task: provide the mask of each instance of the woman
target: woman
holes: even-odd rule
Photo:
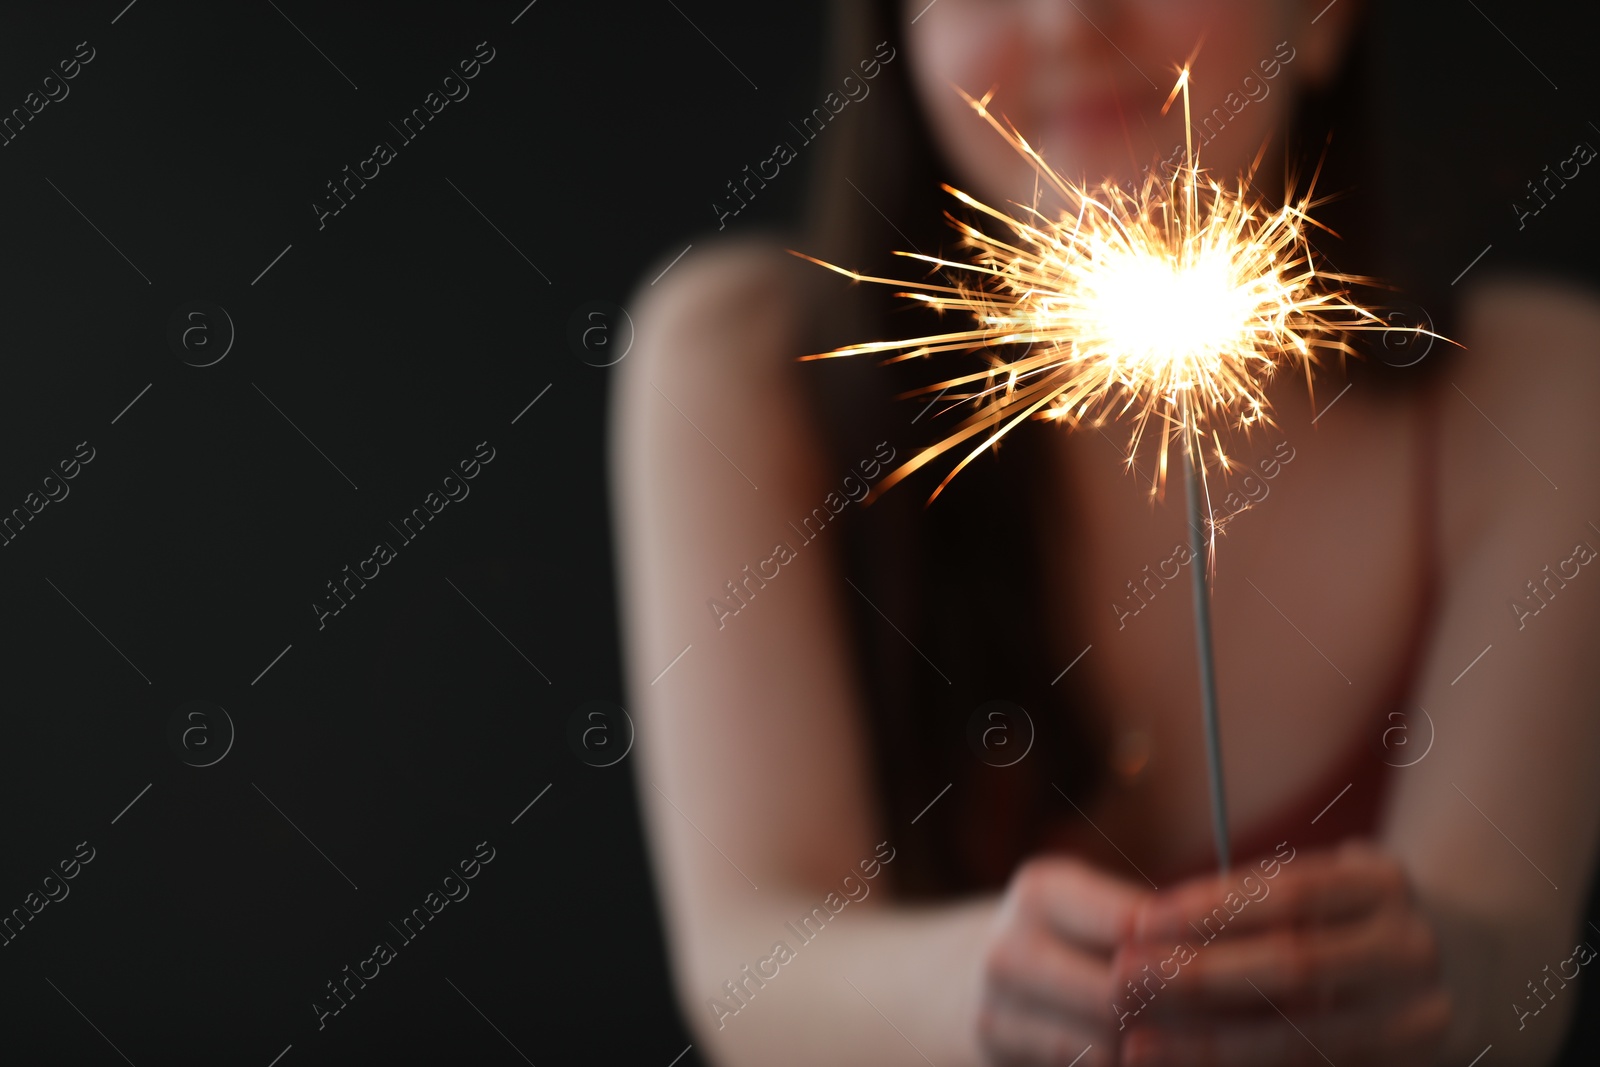
[[[1233,440],[1213,603],[1234,868],[1216,875],[1193,655],[1186,531],[1176,492],[1151,505],[1149,451],[1127,463],[1125,429],[1028,425],[956,478],[932,508],[917,480],[864,507],[864,488],[940,434],[940,410],[887,399],[972,364],[795,363],[796,356],[859,340],[941,329],[764,242],[746,238],[686,261],[636,307],[639,342],[616,394],[615,482],[630,676],[638,718],[641,787],[683,1008],[710,1059],[731,1063],[1470,1063],[1492,1044],[1501,1062],[1550,1063],[1564,1035],[1600,821],[1600,787],[1584,762],[1600,745],[1600,721],[1588,707],[1600,678],[1584,643],[1600,621],[1600,595],[1580,577],[1600,538],[1594,461],[1600,301],[1574,284],[1469,277],[1455,316],[1435,320],[1464,350],[1370,346],[1367,362],[1321,368],[1314,399],[1289,375],[1270,385],[1278,427]],[[954,251],[934,192],[942,178],[989,202],[1033,201],[1032,174],[950,88],[983,94],[1064,174],[1134,183],[1184,142],[1181,112],[1160,113],[1177,65],[1195,55],[1193,111],[1205,166],[1222,175],[1243,172],[1266,142],[1281,160],[1320,150],[1330,106],[1346,103],[1357,4],[1287,1],[916,0],[840,6],[842,88],[796,137],[823,140],[819,208],[800,248],[874,275],[905,271],[870,250]],[[1344,270],[1382,269],[1361,217],[1332,256]],[[1360,139],[1340,134],[1329,162],[1354,160]]]

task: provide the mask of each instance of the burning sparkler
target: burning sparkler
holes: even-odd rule
[[[976,322],[968,329],[899,340],[870,341],[802,358],[815,359],[879,353],[890,363],[952,351],[983,351],[988,367],[912,390],[905,397],[936,393],[977,406],[948,436],[922,450],[884,478],[874,496],[963,442],[978,441],[932,491],[930,504],[961,469],[1027,418],[1097,425],[1132,411],[1129,468],[1152,421],[1160,436],[1152,495],[1163,493],[1171,443],[1181,441],[1192,551],[1214,569],[1215,538],[1203,448],[1209,424],[1272,425],[1264,384],[1284,365],[1304,371],[1309,391],[1320,354],[1355,352],[1343,338],[1352,331],[1397,329],[1350,299],[1347,286],[1371,280],[1322,270],[1308,239],[1314,201],[1315,173],[1305,193],[1272,210],[1250,185],[1261,155],[1232,187],[1214,180],[1200,168],[1190,131],[1188,66],[1184,66],[1162,111],[1183,98],[1187,153],[1184,165],[1167,176],[1151,173],[1131,192],[1108,180],[1095,189],[1070,182],[1050,166],[1015,129],[987,110],[992,94],[966,100],[1068,206],[1053,220],[1035,205],[1004,212],[945,184],[958,202],[1010,231],[999,237],[946,213],[974,256],[967,263],[905,251],[895,253],[949,272],[949,284],[874,277],[793,253],[854,280],[900,286],[902,295],[940,311],[966,311]],[[1216,840],[1222,868],[1230,863],[1219,739],[1207,575],[1194,568],[1194,600]],[[1219,467],[1229,469],[1215,426],[1209,432]]]

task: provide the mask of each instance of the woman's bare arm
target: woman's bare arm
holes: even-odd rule
[[[849,671],[841,596],[851,595],[837,567],[829,528],[805,545],[790,526],[822,503],[847,471],[829,471],[796,387],[797,313],[779,252],[755,247],[694,253],[632,307],[638,341],[620,368],[614,399],[613,477],[625,624],[626,667],[638,737],[636,770],[680,998],[704,1054],[724,1063],[924,1063],[923,1051],[945,1067],[976,1063],[974,981],[994,899],[928,909],[886,908],[893,861],[868,881],[861,865],[898,845],[873,796],[859,698]],[[808,942],[789,929],[833,894],[861,893]],[[725,585],[733,580],[748,604],[732,617],[707,605],[714,598],[738,606]],[[780,940],[794,955],[787,963],[768,962]],[[779,543],[795,553],[787,563],[770,562]],[[738,983],[743,1007],[724,983]]]
[[[1440,929],[1445,979],[1455,1003],[1446,1063],[1466,1064],[1492,1043],[1503,1062],[1548,1063],[1557,1051],[1578,991],[1543,982],[1569,959],[1580,939],[1600,947],[1600,936],[1583,925],[1600,824],[1600,778],[1593,765],[1600,748],[1600,662],[1593,645],[1600,628],[1600,566],[1565,562],[1581,542],[1600,548],[1600,422],[1593,413],[1600,396],[1600,300],[1585,293],[1526,283],[1484,287],[1469,300],[1464,340],[1470,347],[1441,382],[1441,609],[1407,726],[1419,753],[1432,720],[1434,747],[1417,765],[1401,769],[1383,842],[1403,863]],[[1548,602],[1543,608],[1527,589],[1531,579]],[[1514,601],[1539,609],[1537,615],[1519,615]],[[1531,981],[1549,1007],[1528,993]]]

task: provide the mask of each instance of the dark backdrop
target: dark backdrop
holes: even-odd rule
[[[0,915],[45,898],[45,877],[85,841],[94,856],[0,950],[0,1056],[11,1062],[270,1064],[369,1062],[669,1064],[690,1043],[672,1003],[627,759],[605,768],[600,733],[574,748],[568,722],[592,701],[622,703],[604,473],[604,406],[611,370],[595,366],[626,346],[627,320],[587,305],[623,303],[635,282],[702,235],[714,194],[767,144],[733,135],[805,111],[821,15],[803,4],[750,19],[730,3],[363,5],[114,1],[0,15],[0,110],[55,94],[0,147],[4,339],[0,401],[0,509],[55,495],[0,550],[5,659]],[[394,128],[482,41],[494,56],[408,143]],[[394,929],[482,841],[494,856],[408,943]],[[494,456],[408,543],[393,529],[486,440]],[[335,216],[311,208],[381,140],[396,152]],[[379,973],[321,1025],[313,1007],[346,967]],[[379,571],[336,615],[314,611],[346,567]],[[791,209],[805,184],[796,173],[740,222]],[[71,480],[42,482],[84,443]],[[72,79],[43,83],[87,41]],[[364,564],[382,540],[396,551],[388,565]],[[387,939],[396,957],[362,964]],[[757,90],[716,52],[741,59]]]
[[[712,238],[714,198],[819,98],[821,15],[810,5],[750,5],[721,0],[398,5],[100,0],[0,16],[0,116],[20,107],[0,145],[4,347],[0,362],[0,517],[21,509],[0,544],[0,610],[6,612],[0,916],[13,916],[0,951],[0,1050],[27,1063],[672,1062],[690,1043],[672,1003],[627,759],[602,768],[623,743],[622,702],[602,445],[609,362],[628,347],[627,293]],[[1473,71],[1462,106],[1393,114],[1382,135],[1404,184],[1442,187],[1492,136],[1512,188],[1568,151],[1555,102],[1582,111],[1584,35],[1545,20],[1514,33],[1564,91],[1559,98],[1470,7],[1440,23],[1418,7],[1389,40],[1391,82],[1440,100]],[[1514,258],[1506,198],[1474,185],[1466,224],[1395,194],[1410,253],[1433,247],[1418,272],[1447,278],[1490,241]],[[814,160],[802,155],[730,227],[744,232],[792,218]],[[491,58],[410,141],[395,127],[482,43]],[[371,176],[340,209],[326,186],[348,167]],[[373,975],[341,1009],[327,987],[348,968]],[[446,490],[461,498],[441,503],[409,540],[395,527]],[[366,571],[339,603],[327,589],[348,568]],[[410,941],[397,927],[417,907],[431,916]],[[375,175],[365,163],[380,140],[395,150]],[[1515,136],[1561,154],[1503,150]],[[366,962],[379,941],[395,948],[389,962]],[[395,557],[367,564],[380,540]]]

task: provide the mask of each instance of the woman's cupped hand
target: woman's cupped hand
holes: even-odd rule
[[[1438,940],[1398,861],[1368,843],[1351,842],[1334,849],[1301,852],[1294,863],[1271,861],[1152,890],[1063,855],[1034,858],[1017,869],[1002,899],[982,957],[977,1027],[980,1046],[994,1064],[1112,1067],[1116,1065],[1264,1065],[1356,1063],[1377,1066],[1433,1062],[1443,1043],[1452,1008],[1440,981]]]

